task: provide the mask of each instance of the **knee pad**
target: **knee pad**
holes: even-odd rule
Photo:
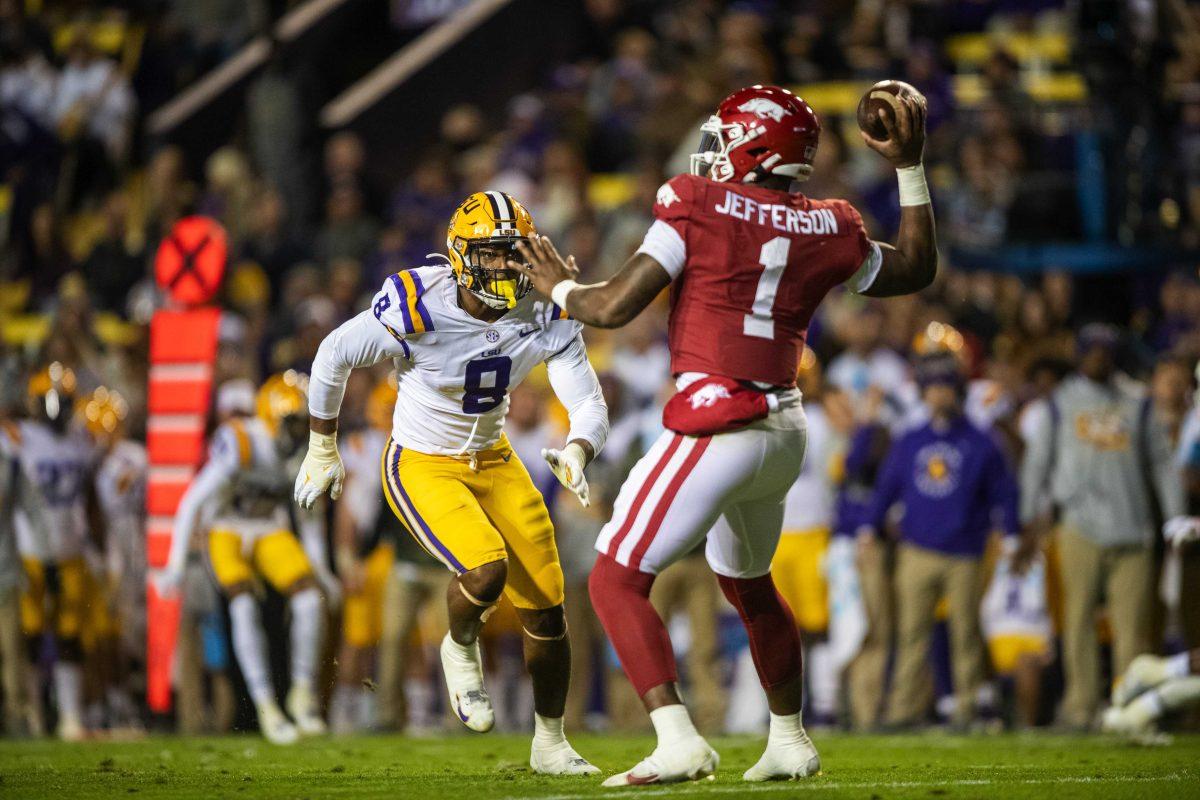
[[[293,593],[289,599],[289,606],[293,614],[314,615],[321,613],[321,594],[315,587],[309,587]]]
[[[551,609],[540,610],[538,620],[539,624],[535,626],[536,630],[532,631],[523,624],[522,629],[526,636],[539,641],[557,641],[567,638],[567,627],[565,614],[561,605]],[[556,614],[549,613],[557,610]]]

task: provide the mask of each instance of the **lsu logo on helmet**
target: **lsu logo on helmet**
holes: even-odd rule
[[[506,193],[498,191],[474,192],[465,199],[452,216],[447,231],[448,258],[459,284],[492,308],[500,309],[511,308],[533,288],[527,275],[505,266],[488,268],[481,261],[485,257],[520,260],[515,244],[522,239],[536,236],[536,230],[531,216],[524,206]]]

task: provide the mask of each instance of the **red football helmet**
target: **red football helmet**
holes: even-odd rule
[[[754,85],[734,92],[720,104],[715,115],[701,126],[702,135],[699,151],[691,157],[691,172],[720,182],[754,182],[773,174],[803,180],[810,176],[821,129],[817,115],[805,101],[781,87]]]

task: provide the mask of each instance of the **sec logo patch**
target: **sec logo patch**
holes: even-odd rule
[[[493,329],[486,330],[485,336],[486,340],[490,343],[494,343],[498,341],[500,337],[499,332]]]

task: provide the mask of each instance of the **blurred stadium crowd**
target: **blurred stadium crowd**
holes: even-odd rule
[[[502,188],[527,204],[540,230],[598,281],[618,268],[648,229],[657,186],[685,168],[698,124],[730,89],[763,81],[798,87],[826,124],[808,194],[853,201],[875,238],[888,238],[898,217],[891,171],[860,145],[851,113],[864,85],[883,76],[909,80],[930,98],[927,155],[944,259],[937,283],[919,295],[880,302],[846,294],[830,297],[815,319],[800,380],[812,426],[808,465],[794,494],[775,575],[806,635],[809,714],[815,724],[901,727],[929,722],[1090,725],[1108,681],[1139,652],[1200,646],[1200,551],[1171,549],[1158,534],[1166,517],[1200,510],[1200,418],[1193,374],[1200,351],[1200,288],[1194,260],[1176,254],[1200,244],[1200,8],[1183,4],[1058,2],[1054,0],[777,2],[587,0],[588,37],[500,114],[464,103],[443,114],[437,141],[393,181],[373,170],[371,153],[355,131],[336,132],[314,146],[321,167],[300,179],[267,146],[318,138],[265,83],[249,90],[243,133],[200,158],[145,135],[145,116],[291,4],[230,2],[88,3],[0,0],[0,212],[4,245],[0,273],[0,417],[28,417],[30,378],[54,361],[72,369],[79,419],[108,448],[144,439],[148,318],[163,302],[147,270],[158,240],[181,215],[201,212],[222,221],[232,252],[224,286],[213,421],[253,413],[254,389],[274,372],[308,369],[322,337],[365,305],[386,276],[443,249],[446,220],[467,192]],[[442,729],[447,716],[432,648],[443,634],[442,573],[382,511],[366,520],[343,500],[328,516],[326,686],[333,729]],[[592,508],[561,497],[538,452],[560,442],[566,418],[537,376],[512,393],[507,434],[548,497],[566,574],[576,672],[567,725],[638,725],[637,705],[590,611],[586,588],[594,540],[626,471],[660,430],[661,405],[672,391],[665,340],[666,299],[623,330],[586,332],[614,424],[608,447],[590,471]],[[1050,494],[1063,514],[1029,569],[1013,569],[1014,546],[949,540],[931,545],[889,515],[872,490],[900,453],[906,431],[927,419],[912,360],[948,352],[963,380],[966,418],[998,439],[1023,522],[1036,526]],[[655,599],[670,617],[698,723],[704,730],[760,731],[767,716],[744,639],[700,554],[657,581]],[[125,523],[89,559],[95,589],[80,628],[87,660],[88,728],[126,728],[142,722],[144,531]],[[228,644],[228,620],[197,543],[187,582],[176,681],[180,731],[226,731],[250,718]],[[49,696],[54,630],[14,600],[32,584],[10,540],[0,546],[5,705],[12,734],[26,729]],[[1078,274],[1049,261],[1017,270],[977,268],[972,255],[1017,245],[1091,242],[1165,255],[1136,274]],[[519,625],[501,613],[487,627],[485,644],[500,726],[527,726]],[[343,431],[389,425],[376,388],[387,375],[354,375],[343,413]],[[1120,470],[1087,472],[1089,448],[1125,454]],[[348,494],[379,511],[377,478],[369,471]],[[954,466],[934,457],[920,464],[934,485]],[[266,619],[282,620],[285,603],[267,591]],[[352,637],[340,621],[365,614]],[[367,609],[344,601],[369,590]],[[274,636],[274,664],[287,663]]]

